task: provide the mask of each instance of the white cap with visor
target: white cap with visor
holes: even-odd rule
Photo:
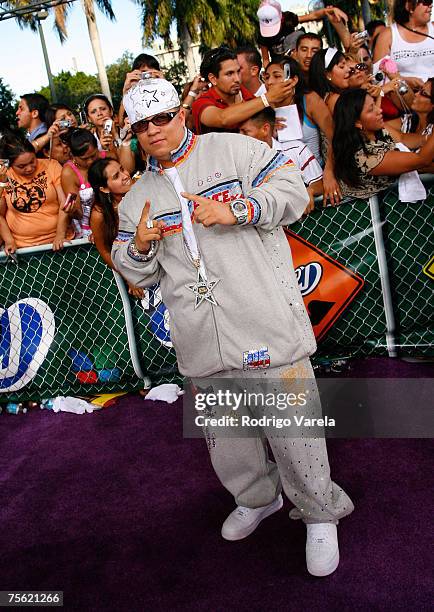
[[[160,113],[175,109],[181,105],[180,100],[177,92],[173,85],[167,80],[158,78],[150,78],[141,80],[127,91],[123,98],[124,107],[131,124],[150,118]]]

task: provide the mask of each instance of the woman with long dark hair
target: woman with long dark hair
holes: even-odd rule
[[[425,137],[433,133],[434,125],[434,77],[430,77],[416,92],[411,107],[411,114],[407,114],[400,118],[387,122],[386,129],[393,129],[398,131],[404,143],[410,148],[415,149],[421,146],[424,142]]]
[[[93,126],[92,130],[96,139],[99,151],[105,151],[112,157],[117,158],[116,144],[119,144],[119,137],[114,120],[114,110],[112,105],[108,98],[102,94],[93,94],[86,99],[84,103],[84,109],[88,120]],[[107,129],[108,122],[111,122],[111,128]]]
[[[344,54],[335,48],[329,48],[318,51],[314,56],[311,61],[309,72],[309,82],[311,89],[317,93],[326,103],[331,113],[333,113],[334,107],[339,96],[342,92],[349,88],[349,81],[350,71],[347,65]]]
[[[343,194],[354,197],[367,198],[386,188],[394,182],[395,178],[403,173],[423,169],[432,162],[434,155],[434,135],[427,137],[426,142],[419,152],[403,152],[396,149],[395,142],[385,128],[381,110],[366,90],[354,89],[343,93],[336,104],[334,116],[335,126],[333,141],[333,149],[336,176],[340,181]]]
[[[64,138],[69,147],[72,154],[72,160],[68,160],[64,165],[62,171],[62,185],[63,189],[66,194],[75,194],[79,196],[79,200],[76,204],[75,209],[80,219],[82,235],[89,236],[91,232],[89,222],[90,214],[94,198],[94,193],[87,177],[88,170],[92,163],[102,155],[105,156],[105,152],[98,150],[95,137],[88,129],[76,128],[68,130]]]
[[[324,167],[324,163],[321,156],[321,131],[331,144],[333,133],[333,122],[332,117],[325,103],[317,94],[307,89],[300,66],[295,60],[280,57],[270,62],[265,69],[263,79],[267,90],[275,84],[284,81],[284,64],[289,64],[293,87],[292,92],[280,106],[296,105],[300,119],[303,135],[300,139],[312,151],[320,165]],[[323,180],[325,201],[329,198],[332,203],[338,203],[338,195],[339,186],[334,176],[332,160],[328,155],[325,165]]]
[[[0,168],[0,237],[4,240],[6,253],[12,253],[18,248],[52,243],[54,250],[62,249],[64,241],[73,238],[74,234],[70,227],[70,219],[62,208],[65,200],[65,196],[60,183],[61,167],[57,161],[37,158],[34,147],[24,138],[7,130],[0,135],[0,157],[2,161]],[[5,163],[7,159],[9,168]]]
[[[88,176],[89,181],[95,194],[95,199],[90,219],[90,225],[95,246],[108,267],[115,269],[111,256],[112,245],[118,233],[118,208],[124,196],[130,189],[133,183],[129,173],[114,158],[106,158],[95,161],[89,169]],[[128,285],[130,294],[138,298],[143,298],[143,289]]]
[[[78,127],[78,122],[73,110],[67,105],[63,103],[52,103],[48,108],[45,114],[45,120],[48,128],[55,122],[60,122],[58,121],[68,122],[69,125],[62,129],[67,129],[71,127]]]

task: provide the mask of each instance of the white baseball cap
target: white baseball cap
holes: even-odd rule
[[[127,91],[123,98],[124,107],[131,124],[133,124],[143,119],[146,119],[160,113],[174,109],[180,106],[181,103],[177,92],[173,85],[167,80],[158,78],[150,78],[148,79],[142,79]]]
[[[257,12],[257,14],[259,21],[261,35],[264,37],[271,37],[277,35],[281,27],[282,13],[281,5],[275,0],[265,0],[261,4]]]

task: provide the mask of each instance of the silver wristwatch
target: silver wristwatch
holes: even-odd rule
[[[245,201],[241,199],[235,199],[230,202],[230,208],[236,219],[238,225],[246,224],[248,217],[248,209],[247,205]]]

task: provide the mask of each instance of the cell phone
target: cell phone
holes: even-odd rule
[[[289,63],[285,63],[284,66],[284,79],[285,81],[290,79],[291,77],[291,72],[290,65]]]
[[[87,117],[85,112],[81,107],[78,112],[79,114],[79,118],[81,126],[82,125],[87,123]]]
[[[62,208],[63,208],[63,211],[67,212],[73,207],[75,203],[77,198],[77,194],[75,193],[69,192],[71,193],[68,193],[64,204]]]
[[[0,165],[4,166],[5,168],[9,168],[10,163],[9,159],[0,159]]]
[[[104,123],[103,131],[104,135],[108,135],[110,134],[112,129],[113,123],[112,119],[106,119]]]
[[[364,40],[369,38],[369,34],[367,30],[360,32],[356,34],[354,38],[357,40],[363,39]]]

